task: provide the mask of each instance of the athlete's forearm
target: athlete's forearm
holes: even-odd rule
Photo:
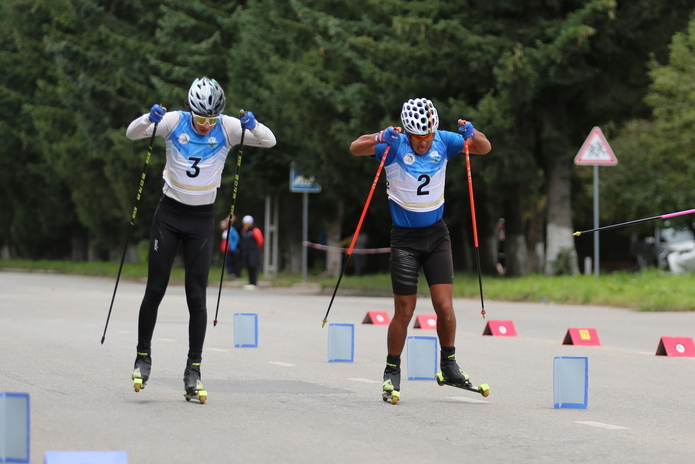
[[[469,145],[469,149],[470,153],[477,154],[488,154],[491,150],[491,144],[483,132],[475,129],[475,136],[469,139],[468,138]]]
[[[272,147],[276,144],[276,139],[272,131],[267,127],[261,123],[257,121],[256,127],[249,131],[251,136],[248,141],[248,144],[254,146],[267,148]]]
[[[351,143],[350,148],[351,153],[357,156],[367,156],[375,154],[375,147],[377,143],[376,139],[377,133],[367,134],[361,136],[357,139]]]
[[[136,140],[151,137],[154,129],[154,124],[149,119],[149,113],[146,113],[131,122],[126,131],[126,136],[132,140]],[[170,133],[173,127],[175,127],[178,122],[180,117],[178,112],[167,112],[163,117],[157,128],[157,136],[164,137]]]

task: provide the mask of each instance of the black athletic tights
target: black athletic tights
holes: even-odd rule
[[[188,206],[163,195],[156,209],[151,229],[149,250],[148,279],[144,297],[139,311],[138,352],[150,352],[152,338],[157,318],[158,309],[166,291],[179,242],[182,242],[185,270],[185,288],[187,304],[189,312],[189,358],[199,362],[202,355],[207,323],[206,292],[213,248],[214,212],[213,205]]]

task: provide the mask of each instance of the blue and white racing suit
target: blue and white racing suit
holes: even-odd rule
[[[207,322],[206,293],[213,248],[214,214],[214,203],[227,156],[232,147],[240,143],[242,131],[239,119],[225,115],[220,115],[220,120],[207,135],[202,135],[194,130],[190,112],[172,111],[165,114],[157,126],[156,135],[166,140],[166,164],[163,171],[164,193],[157,207],[151,227],[147,285],[139,313],[138,352],[149,352],[159,306],[165,293],[179,242],[183,245],[186,296],[189,313],[189,357],[199,362],[202,354]],[[254,130],[247,130],[244,135],[244,144],[259,147],[272,147],[275,143],[275,137],[270,129],[258,122]],[[151,137],[154,129],[147,113],[136,119],[127,128],[126,135],[133,140]]]
[[[400,134],[398,141],[391,145],[384,164],[387,183],[387,191],[393,225],[391,235],[391,272],[393,292],[400,295],[417,294],[418,272],[422,268],[429,285],[453,283],[453,265],[449,232],[443,220],[445,179],[448,160],[463,150],[464,138],[458,133],[439,130],[435,132],[431,147],[424,155],[414,153],[406,134]],[[375,158],[381,160],[388,145],[378,144],[375,148]]]

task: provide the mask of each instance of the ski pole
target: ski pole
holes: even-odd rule
[[[230,208],[229,219],[227,226],[227,234],[225,240],[229,241],[229,234],[231,226],[232,218],[234,214],[237,195],[238,184],[242,159],[243,147],[244,143],[245,129],[242,127],[240,142],[238,153],[235,177],[234,178],[232,203]],[[227,256],[229,252],[229,243],[228,241],[224,254],[220,279],[215,316],[213,323],[213,327],[217,326],[218,321],[217,319],[218,315],[225,268]],[[240,120],[246,115],[246,110],[240,109]]]
[[[469,196],[471,212],[475,254],[479,284],[481,304],[481,314],[484,319],[486,315],[486,313],[484,306],[484,302],[482,282],[482,278],[477,231],[475,207],[470,160],[469,143],[466,138],[464,142],[465,149]]]
[[[153,133],[150,139],[143,169],[139,183],[138,190],[130,221],[130,227],[127,236],[121,259],[114,289],[111,301],[101,342],[102,345],[105,340],[106,333],[108,326],[115,298],[123,267],[128,245],[130,241],[137,212],[142,193],[153,148],[154,141],[156,134],[158,123],[154,123]]]
[[[601,227],[591,229],[582,231],[578,231],[573,233],[574,236],[579,236],[586,233],[593,232],[621,227],[655,220],[662,219],[668,219],[674,217],[695,213],[695,209],[691,209],[657,216],[640,219],[625,222]]]
[[[364,219],[372,198],[387,156],[390,150],[390,146],[387,146],[381,160],[372,184],[369,193],[359,220],[349,248],[347,252],[347,256],[345,264],[340,274],[327,309],[325,316],[322,322],[322,328],[324,327],[339,286],[347,267]]]

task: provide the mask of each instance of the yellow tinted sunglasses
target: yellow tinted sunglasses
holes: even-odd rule
[[[192,115],[195,122],[201,125],[205,125],[207,123],[210,127],[214,126],[218,123],[219,117],[205,117],[196,115]]]
[[[412,140],[416,141],[417,142],[428,142],[432,140],[434,136],[434,132],[426,135],[419,135],[409,134]]]

